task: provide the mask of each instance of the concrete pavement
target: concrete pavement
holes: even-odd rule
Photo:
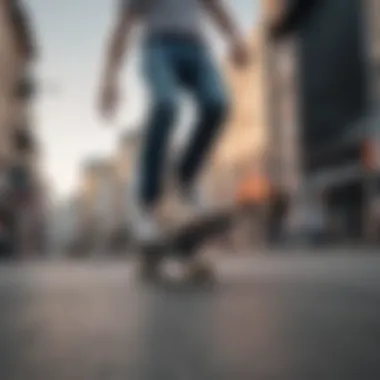
[[[237,379],[321,380],[380,379],[380,368],[378,347],[380,339],[380,258],[360,253],[356,256],[330,255],[326,252],[325,257],[265,257],[238,259],[224,259],[218,263],[219,283],[211,289],[154,289],[140,285],[134,277],[133,264],[125,262],[69,263],[46,263],[2,266],[0,270],[0,380],[57,380],[134,379],[138,380]]]

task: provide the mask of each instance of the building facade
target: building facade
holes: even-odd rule
[[[27,14],[22,4],[19,0],[15,1],[0,0],[0,79],[1,83],[0,96],[0,152],[3,159],[8,161],[14,159],[17,154],[14,150],[14,131],[18,128],[26,128],[30,117],[30,113],[29,102],[32,95],[32,88],[30,84],[29,70],[34,61],[36,53],[31,29]]]
[[[120,135],[114,156],[102,159],[92,158],[83,163],[77,191],[78,199],[77,213],[79,222],[78,239],[78,244],[88,250],[104,249],[106,246],[123,245],[128,238],[128,203],[130,199],[131,189],[140,142],[140,132],[129,131]]]
[[[206,184],[213,199],[218,203],[228,202],[234,199],[236,190],[243,177],[252,171],[261,170],[265,165],[267,143],[266,85],[265,81],[264,52],[265,43],[261,25],[248,37],[247,42],[252,55],[252,60],[247,68],[238,71],[230,62],[226,61],[224,67],[228,84],[230,88],[231,108],[230,116],[215,151],[205,177]]]
[[[116,204],[115,221],[120,230],[125,230],[128,219],[128,203],[130,200],[132,195],[131,193],[138,162],[142,135],[140,129],[125,132],[120,136],[115,158],[116,174],[116,190],[117,194],[116,199]]]
[[[0,153],[1,169],[8,181],[8,192],[0,200],[5,201],[5,207],[10,208],[6,211],[12,222],[8,226],[8,231],[13,241],[18,243],[18,250],[32,250],[37,249],[33,236],[42,235],[39,231],[32,231],[34,226],[42,226],[41,217],[44,213],[41,208],[43,204],[39,192],[42,187],[39,166],[39,152],[33,128],[33,101],[35,93],[35,86],[32,75],[32,67],[35,61],[37,51],[28,13],[23,2],[19,0],[10,1],[0,0],[0,146]]]
[[[274,86],[282,83],[278,56],[286,47],[290,37],[293,42],[293,70],[296,75],[294,82],[296,95],[293,107],[296,118],[296,137],[292,138],[296,147],[298,162],[302,167],[298,167],[298,185],[303,177],[309,186],[304,195],[305,203],[321,205],[323,198],[332,210],[332,203],[336,209],[333,213],[342,217],[340,223],[351,234],[361,234],[363,217],[366,213],[366,202],[362,200],[367,196],[363,173],[361,168],[361,152],[362,138],[371,131],[366,127],[368,116],[379,113],[380,87],[380,3],[375,0],[333,0],[321,2],[296,0],[297,1],[263,1],[267,11],[267,25],[278,23],[282,38],[272,45],[268,55]],[[271,138],[276,152],[280,152],[280,159],[274,155],[273,163],[285,162],[284,141],[281,136],[288,127],[281,109],[283,103],[277,94],[283,92],[278,90],[273,92],[270,100],[278,116],[271,124],[272,134]],[[276,176],[281,180],[281,173],[287,173],[283,169]],[[319,178],[315,181],[316,187],[312,185],[311,178]],[[330,201],[326,201],[328,192]],[[314,210],[308,214],[316,214]]]
[[[80,180],[78,199],[78,217],[80,221],[80,228],[78,232],[78,239],[82,241],[81,245],[86,246],[87,249],[95,250],[105,250],[118,226],[119,206],[119,183],[117,173],[117,168],[113,160],[107,159],[93,159],[84,164]]]
[[[80,220],[80,207],[82,206],[78,195],[73,195],[51,206],[51,217],[49,218],[48,239],[48,247],[53,257],[67,256],[67,254],[80,255],[81,248],[79,239],[81,231],[83,227],[82,220]]]
[[[367,32],[368,42],[369,59],[371,70],[370,79],[372,83],[372,96],[373,106],[378,109],[380,109],[380,2],[376,0],[363,0],[366,4],[365,12],[365,16],[368,20],[368,28]]]

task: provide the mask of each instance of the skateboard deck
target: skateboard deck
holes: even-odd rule
[[[168,234],[166,243],[168,250],[168,254],[179,255],[185,257],[192,256],[197,253],[204,243],[210,239],[226,232],[230,227],[234,217],[228,212],[216,212],[200,218],[190,221],[171,230]]]
[[[231,225],[234,218],[230,212],[224,211],[226,212],[216,212],[197,219],[192,220],[171,228],[166,232],[164,238],[158,242],[140,247],[140,252],[165,256],[179,254],[185,256],[194,254],[201,247],[203,243],[215,236],[225,233]]]
[[[197,255],[205,242],[215,236],[225,233],[230,227],[234,219],[233,214],[227,211],[219,211],[191,221],[182,224],[169,230],[162,241],[144,246],[140,247],[143,261],[145,260],[146,265],[144,278],[155,277],[154,273],[162,260],[169,257],[173,257],[189,259]],[[205,271],[199,270],[197,276],[197,282],[201,282],[209,276]]]

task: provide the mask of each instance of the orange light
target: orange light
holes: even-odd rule
[[[270,197],[271,187],[269,181],[266,177],[252,175],[245,178],[241,181],[238,187],[237,196],[237,202],[241,204],[254,202],[255,203],[259,203],[264,202]]]

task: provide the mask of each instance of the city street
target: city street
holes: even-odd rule
[[[295,255],[246,258],[224,258],[218,265],[219,281],[211,288],[154,289],[138,283],[134,273],[134,264],[122,261],[18,264],[10,264],[0,267],[0,380],[6,380],[116,380],[120,379],[137,380],[213,380],[228,379],[321,380],[380,379],[379,347],[380,335],[380,257],[372,257],[360,251],[353,255],[324,252],[323,255]]]

